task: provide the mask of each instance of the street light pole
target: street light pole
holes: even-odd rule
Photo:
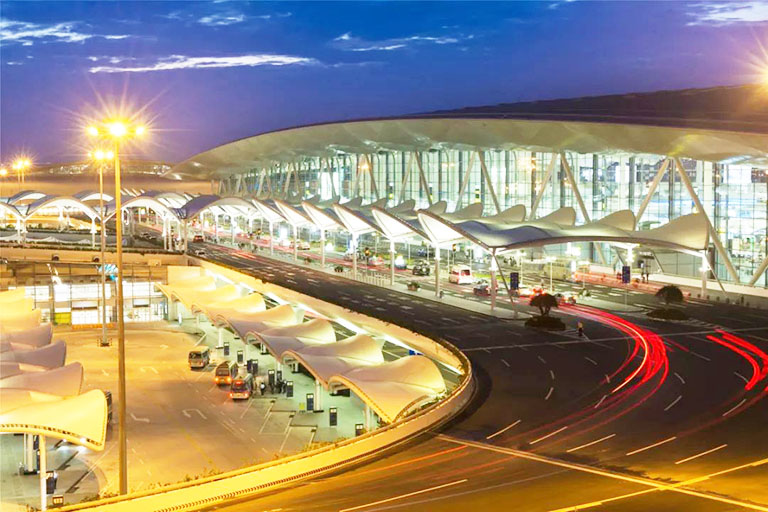
[[[128,490],[127,462],[126,403],[125,345],[124,315],[123,282],[122,237],[122,226],[121,175],[119,153],[119,140],[115,137],[114,145],[115,191],[116,213],[115,217],[116,225],[116,242],[117,276],[116,298],[118,343],[118,364],[119,382],[118,387],[119,415],[119,486],[120,494],[126,494]]]
[[[102,344],[107,346],[107,319],[106,310],[107,306],[106,289],[106,272],[105,249],[106,242],[105,221],[105,210],[103,198],[104,189],[103,188],[103,180],[104,162],[99,162],[99,202],[101,226],[101,255],[100,259],[101,265],[101,285],[102,307]]]

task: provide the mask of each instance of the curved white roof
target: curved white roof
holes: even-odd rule
[[[327,389],[329,385],[329,379],[335,375],[345,374],[353,369],[381,364],[385,361],[382,352],[383,342],[364,334],[358,334],[334,343],[304,346],[285,350],[281,355],[282,360],[294,360],[299,362]]]
[[[275,359],[281,360],[287,350],[299,349],[308,346],[334,343],[337,339],[330,321],[323,319],[314,319],[306,322],[294,325],[267,329],[260,333],[253,333],[251,336],[263,344]]]
[[[22,299],[26,296],[26,291],[25,287],[19,287],[14,289],[5,291],[0,291],[0,304],[4,304],[9,302],[13,302],[17,300]]]
[[[38,309],[34,309],[34,310],[20,314],[10,319],[3,320],[0,324],[0,336],[35,328],[39,326],[42,316],[42,311]]]
[[[21,389],[61,396],[74,396],[81,392],[83,380],[83,367],[78,361],[64,366],[44,371],[23,371],[19,365],[20,373],[0,379],[0,388]]]
[[[41,366],[47,368],[57,368],[64,365],[66,357],[66,343],[60,339],[50,344],[38,348],[20,349],[13,348],[0,353],[0,361],[6,361],[22,363]]]
[[[30,313],[34,310],[34,299],[30,297],[25,297],[3,303],[0,309],[0,322],[7,320],[11,320],[17,316]]]
[[[220,302],[227,302],[236,299],[240,297],[240,293],[238,289],[233,283],[210,291],[191,291],[188,289],[184,291],[179,291],[178,294],[182,297],[182,301],[192,313],[206,312],[208,304]]]
[[[212,320],[219,316],[241,316],[245,314],[250,314],[266,310],[266,304],[261,294],[255,292],[245,296],[226,301],[218,301],[208,304],[205,309],[205,313],[208,318]]]
[[[25,219],[27,219],[33,216],[42,209],[54,207],[67,208],[75,209],[85,214],[92,219],[99,218],[98,212],[84,202],[77,198],[72,196],[46,196],[29,204],[26,209]]]
[[[47,436],[60,439],[98,451],[103,450],[106,437],[107,417],[107,406],[105,394],[100,390],[92,390],[80,395],[65,397],[33,391],[13,389],[0,389],[0,432],[17,433],[24,433]]]
[[[217,325],[228,325],[239,335],[242,340],[246,340],[249,336],[257,334],[269,328],[282,326],[293,325],[302,322],[304,313],[303,310],[294,309],[290,304],[284,304],[264,311],[250,314],[244,314],[240,316],[218,316],[215,321]]]
[[[576,216],[572,208],[564,208],[534,221],[506,224],[494,222],[490,223],[483,219],[455,222],[428,212],[418,212],[419,220],[434,243],[446,243],[467,239],[489,251],[505,251],[519,248],[571,242],[594,241],[649,245],[683,251],[699,251],[705,249],[708,239],[708,225],[704,214],[692,214],[677,218],[658,228],[640,231],[633,230],[634,216],[630,211],[616,212],[602,219],[580,226],[572,226]]]
[[[394,422],[425,401],[432,399],[446,391],[445,383],[435,363],[425,356],[416,355],[403,357],[394,361],[372,366],[364,366],[353,369],[342,375],[334,375],[329,380],[329,385],[337,384],[348,388],[372,407],[379,417],[389,423]]]
[[[51,323],[46,323],[30,329],[10,333],[0,334],[0,342],[6,342],[26,345],[33,347],[39,347],[47,345],[51,343],[53,334]]]

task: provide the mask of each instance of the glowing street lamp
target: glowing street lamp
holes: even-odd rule
[[[139,125],[123,119],[109,119],[87,127],[86,131],[89,136],[109,141],[112,145],[112,151],[102,151],[101,155],[106,159],[114,159],[115,185],[115,207],[117,275],[116,298],[118,341],[118,353],[119,385],[118,389],[119,405],[119,485],[120,495],[128,492],[127,467],[126,400],[125,349],[123,282],[121,179],[119,152],[121,142],[136,137],[141,137],[145,135],[147,130],[143,125]]]
[[[31,161],[25,157],[21,157],[17,158],[13,164],[13,169],[17,171],[18,179],[21,184],[25,183],[25,171],[32,166]]]

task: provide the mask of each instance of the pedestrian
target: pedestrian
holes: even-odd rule
[[[579,337],[583,337],[583,325],[581,321],[579,321],[577,325],[578,331],[578,335]]]
[[[260,390],[260,394],[263,396],[265,392],[266,386],[263,381],[262,383],[261,381],[259,388]]]

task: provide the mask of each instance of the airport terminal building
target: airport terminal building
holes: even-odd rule
[[[258,197],[317,196],[342,202],[361,196],[364,203],[386,199],[388,208],[413,198],[418,209],[445,200],[448,213],[479,202],[486,217],[516,205],[525,205],[527,221],[537,219],[566,206],[576,209],[577,225],[597,220],[617,211],[629,209],[636,215],[636,230],[650,229],[703,209],[711,226],[708,259],[720,280],[765,287],[768,249],[768,89],[755,85],[506,104],[389,118],[325,123],[270,132],[228,143],[197,155],[175,166],[171,172],[177,178],[213,179],[220,194]],[[700,275],[700,259],[685,254],[657,251],[652,255],[665,273],[696,277]],[[590,260],[610,266],[619,264],[621,253],[599,242],[586,248]]]

